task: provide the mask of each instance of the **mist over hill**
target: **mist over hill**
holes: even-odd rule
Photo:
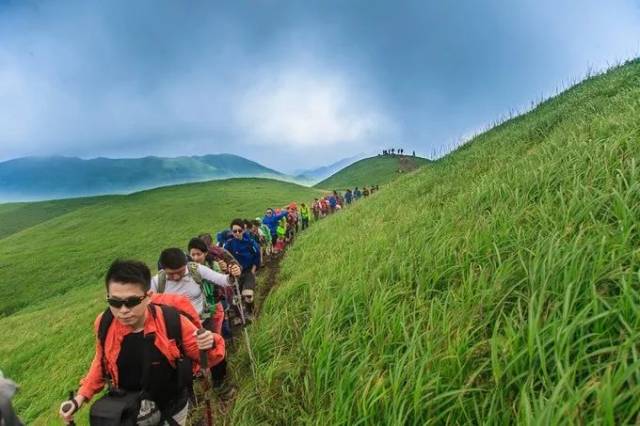
[[[339,160],[329,165],[311,169],[300,169],[295,171],[294,174],[297,180],[313,183],[314,184],[331,176],[346,167],[366,157],[365,153],[359,153],[357,155]]]
[[[168,185],[200,181],[238,177],[267,177],[279,179],[287,178],[284,174],[242,157],[229,154],[167,158],[151,156],[142,158],[121,159],[99,158],[85,160],[75,157],[54,156],[50,157],[24,157],[0,163],[0,201],[19,201],[48,199],[119,193],[126,193]]]

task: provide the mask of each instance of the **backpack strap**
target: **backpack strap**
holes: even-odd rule
[[[190,274],[194,280],[198,285],[202,286],[203,280],[203,278],[198,270],[198,266],[199,264],[195,262],[188,262],[187,266]]]
[[[163,315],[167,331],[167,336],[175,341],[179,350],[182,357],[184,353],[182,343],[182,338],[180,317],[180,313],[176,309],[166,305],[160,305]]]
[[[164,293],[166,287],[166,283],[167,279],[166,272],[162,269],[158,272],[157,279],[157,292],[160,293]]]
[[[111,377],[107,368],[106,361],[106,354],[105,349],[107,333],[112,323],[113,323],[114,317],[110,309],[108,307],[103,313],[99,323],[98,332],[98,339],[99,339],[102,351],[101,358],[101,365],[103,376],[107,384],[109,391],[113,386],[113,381]]]

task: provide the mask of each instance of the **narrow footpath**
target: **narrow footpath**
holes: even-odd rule
[[[254,311],[254,322],[258,322],[261,311],[262,305],[273,288],[277,285],[280,268],[280,263],[284,257],[288,249],[295,243],[295,239],[281,253],[271,256],[258,271],[257,275],[256,296]],[[187,425],[196,426],[206,426],[206,421],[204,417],[205,411],[204,405],[205,401],[204,386],[203,382],[204,378],[199,378],[194,385],[194,389],[196,396],[196,403],[190,410],[189,419]],[[222,426],[231,425],[229,414],[234,404],[237,394],[231,399],[222,403],[218,397],[210,393],[211,395],[211,409],[213,417],[213,424],[217,426]],[[227,347],[228,371],[228,378],[235,387],[234,376],[237,371],[234,361],[234,355],[245,343],[241,325],[237,326],[232,326],[233,340],[232,344]],[[246,326],[250,329],[251,325]]]

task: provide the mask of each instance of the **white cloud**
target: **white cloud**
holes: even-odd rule
[[[343,77],[325,72],[318,73],[302,68],[281,70],[273,70],[240,96],[234,112],[238,127],[247,137],[247,143],[262,145],[279,145],[300,147],[323,146],[345,143],[365,143],[393,133],[394,125],[376,106],[366,93],[361,93]]]

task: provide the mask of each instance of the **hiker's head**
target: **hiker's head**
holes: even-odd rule
[[[269,217],[273,215],[273,209],[269,208],[266,211],[266,216]]]
[[[207,244],[200,238],[192,238],[188,244],[188,248],[189,254],[193,261],[201,264],[205,263],[208,250]]]
[[[238,239],[242,239],[243,237],[243,233],[245,229],[245,222],[241,219],[235,219],[230,223],[230,228],[234,238]]]
[[[252,227],[252,231],[257,232],[260,226],[261,222],[258,220],[253,220],[251,223]]]
[[[160,263],[166,274],[167,279],[173,281],[180,281],[186,273],[188,259],[182,250],[178,248],[168,248],[163,250],[160,256]]]
[[[244,219],[243,222],[244,222],[244,226],[245,230],[248,230],[252,228],[252,221],[251,221],[248,219]]]
[[[105,279],[105,283],[107,292],[107,300],[114,317],[118,319],[123,324],[132,326],[144,324],[145,313],[147,307],[150,302],[150,292],[151,274],[149,269],[143,262],[130,260],[115,260],[108,269]]]

